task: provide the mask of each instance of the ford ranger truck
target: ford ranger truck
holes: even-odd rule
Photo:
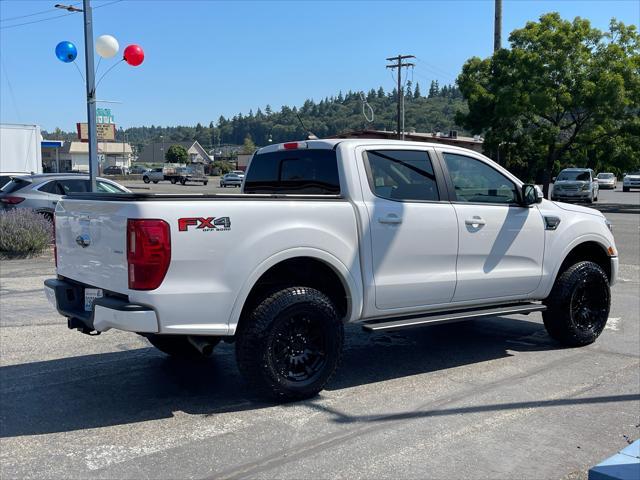
[[[91,193],[68,195],[58,203],[55,214],[57,277],[45,281],[46,294],[59,313],[68,318],[68,327],[90,335],[115,329],[138,333],[167,355],[186,357],[208,356],[219,341],[233,342],[240,371],[254,390],[282,400],[309,398],[321,391],[339,366],[346,323],[359,323],[367,331],[377,332],[472,319],[541,311],[548,334],[562,344],[579,347],[594,342],[604,329],[610,308],[610,288],[615,282],[619,264],[610,224],[600,212],[589,208],[545,200],[536,186],[523,183],[502,167],[479,153],[449,145],[381,140],[334,140],[296,141],[260,148],[251,159],[241,194],[205,194]]]

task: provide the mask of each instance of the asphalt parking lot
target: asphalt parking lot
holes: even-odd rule
[[[112,330],[94,338],[66,329],[66,320],[53,311],[42,293],[42,281],[55,273],[51,257],[0,262],[0,476],[4,478],[552,478],[586,478],[586,470],[640,436],[640,192],[623,193],[619,186],[617,191],[602,191],[597,205],[613,223],[621,265],[607,328],[596,343],[579,349],[562,348],[547,336],[540,315],[504,317],[395,333],[367,334],[354,325],[347,328],[345,356],[340,370],[324,392],[313,400],[279,406],[258,401],[243,383],[235,365],[233,345],[220,344],[211,359],[193,364],[168,359],[137,335]],[[121,182],[135,191],[234,193],[237,189],[220,189],[213,178],[207,187]]]

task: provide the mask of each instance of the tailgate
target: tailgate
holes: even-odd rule
[[[55,214],[56,222],[57,274],[90,285],[112,291],[126,294],[128,290],[126,247],[127,216],[125,212],[129,204],[125,202],[117,202],[63,199],[58,203]]]

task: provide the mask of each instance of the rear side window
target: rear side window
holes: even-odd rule
[[[83,193],[89,191],[89,180],[74,179],[69,180],[61,180],[57,182],[61,187],[65,195],[71,193]]]
[[[51,194],[55,194],[59,196],[60,192],[56,181],[50,181],[38,188],[39,191]]]
[[[340,194],[340,188],[336,154],[334,150],[317,149],[301,150],[296,150],[272,152],[254,155],[245,178],[244,193],[255,193],[304,194]]]
[[[377,151],[367,151],[365,155],[369,183],[372,191],[376,196],[397,201],[439,201],[439,195],[435,175],[431,161],[426,151],[391,150],[379,150]]]
[[[31,182],[15,178],[10,181],[2,187],[1,191],[4,193],[9,194],[17,191],[31,184]]]

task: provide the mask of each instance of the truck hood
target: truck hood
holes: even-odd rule
[[[573,212],[578,213],[587,214],[599,217],[604,217],[604,215],[599,211],[595,209],[581,206],[579,205],[560,202],[555,201],[551,203],[553,203],[558,207],[564,210]]]

